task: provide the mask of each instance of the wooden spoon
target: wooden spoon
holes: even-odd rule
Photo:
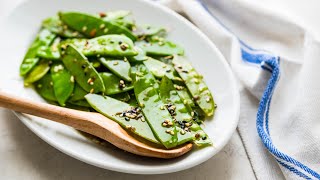
[[[18,97],[13,96],[4,92],[0,92],[0,107],[2,107],[16,111],[33,115],[64,124],[72,127],[76,129],[93,135],[105,140],[119,148],[131,153],[143,156],[162,158],[166,159],[178,157],[186,153],[192,149],[192,144],[187,144],[174,149],[162,149],[150,146],[137,140],[127,133],[120,125],[104,116],[98,113],[91,112],[87,112],[65,108],[40,102],[36,102]]]

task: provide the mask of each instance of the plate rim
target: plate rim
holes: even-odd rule
[[[227,138],[224,139],[219,147],[214,147],[215,151],[204,155],[199,158],[197,162],[188,164],[184,166],[177,168],[173,168],[165,166],[160,168],[156,167],[151,170],[150,169],[146,170],[147,169],[138,170],[137,168],[127,167],[118,166],[114,164],[103,164],[97,163],[80,155],[76,152],[61,147],[47,136],[38,132],[28,121],[31,121],[22,113],[12,111],[18,117],[21,122],[25,125],[36,135],[41,139],[56,149],[65,154],[76,159],[86,163],[97,167],[114,171],[119,172],[133,174],[163,174],[176,172],[188,169],[198,165],[208,160],[218,153],[231,139],[232,135],[235,131],[239,121],[240,109],[240,95],[237,84],[235,76],[225,58],[221,52],[211,40],[197,27],[185,18],[171,9],[155,2],[148,0],[135,0],[141,3],[145,3],[155,8],[159,9],[163,12],[175,17],[179,21],[180,21],[192,29],[193,33],[198,34],[209,46],[213,53],[217,53],[216,54],[224,67],[227,73],[230,77],[230,82],[232,89],[232,96],[234,101],[235,107],[234,119],[229,122],[232,122],[230,129],[233,129],[229,133]],[[6,16],[4,16],[0,22],[0,24],[4,24],[6,21],[17,9],[33,0],[25,0],[17,6],[10,11]]]

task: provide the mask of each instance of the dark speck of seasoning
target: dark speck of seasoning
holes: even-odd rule
[[[214,106],[215,109],[218,107],[216,103]]]
[[[204,136],[203,135],[202,140],[206,140],[207,138],[208,137]]]
[[[169,73],[171,70],[169,69],[165,71]]]
[[[149,25],[147,28],[148,30],[152,28],[150,27]]]
[[[120,40],[118,44],[121,45],[122,44],[122,40],[121,42]]]
[[[131,120],[127,117],[125,117],[125,120],[127,121]]]
[[[81,67],[84,69],[85,67],[86,69],[86,65],[84,63]]]
[[[187,73],[189,72],[186,70],[182,70],[182,72]]]
[[[111,44],[115,43],[113,42],[115,41],[110,41]]]

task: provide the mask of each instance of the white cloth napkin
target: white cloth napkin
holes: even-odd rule
[[[320,69],[320,43],[302,26],[292,21],[288,18],[245,1],[237,0],[160,0],[159,2],[179,12],[183,13],[205,33],[216,45],[222,52],[242,84],[241,93],[241,114],[238,129],[254,171],[258,179],[320,179]]]

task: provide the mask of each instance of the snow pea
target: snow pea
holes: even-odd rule
[[[24,80],[25,85],[28,86],[28,85],[37,81],[41,79],[49,70],[50,69],[49,62],[44,60],[41,60],[38,64],[38,65],[34,67],[30,73],[28,73]]]
[[[174,66],[176,70],[180,76],[185,82],[186,85],[194,100],[204,112],[207,116],[212,116],[214,113],[215,109],[215,105],[213,97],[207,86],[204,81],[203,78],[188,61],[179,56],[175,56],[172,62],[173,62]]]
[[[59,16],[53,16],[46,19],[42,22],[42,26],[45,28],[58,35],[65,38],[80,38],[84,37],[82,34],[77,31],[71,29],[65,24],[60,20]]]
[[[83,100],[85,95],[89,93],[86,91],[80,86],[76,83],[75,84],[73,92],[70,97],[69,101],[74,101]]]
[[[65,106],[67,104],[65,104],[68,99],[73,92],[74,86],[74,78],[70,73],[65,67],[62,62],[60,64],[60,62],[52,65],[50,70],[52,78],[54,92],[58,102],[61,106]]]
[[[61,20],[71,28],[82,33],[86,36],[91,38],[108,34],[123,34],[133,40],[136,40],[136,37],[132,34],[130,30],[125,27],[109,21],[106,21],[98,17],[82,13],[76,12],[60,12],[59,15]]]
[[[129,102],[131,98],[128,92],[124,92],[122,93],[111,95],[109,96],[111,97],[118,100],[123,102],[127,102],[128,103]]]
[[[61,38],[57,37],[50,46],[44,46],[40,47],[37,53],[37,56],[41,58],[52,60],[60,60],[60,52],[58,48],[59,44],[60,44]]]
[[[134,85],[134,92],[137,100],[148,123],[153,131],[155,135],[162,144],[167,148],[172,148],[176,146],[178,141],[177,134],[174,122],[172,119],[170,113],[163,107],[165,106],[160,97],[158,93],[158,89],[159,85],[154,85],[158,83],[156,80],[143,64],[137,66],[137,72]]]
[[[178,94],[183,101],[185,105],[188,105],[191,109],[191,107],[195,107],[195,104],[193,100],[192,101],[192,97],[185,86],[174,85],[178,93]]]
[[[73,101],[68,101],[69,104],[70,102],[70,104],[82,107],[89,107],[90,109],[91,105],[84,99],[83,100]]]
[[[171,80],[166,76],[164,76],[161,81],[160,88],[160,95],[163,102],[167,104],[166,107],[169,111],[172,116],[176,119],[176,127],[178,131],[178,144],[182,144],[189,141],[194,141],[197,146],[202,146],[211,145],[212,143],[208,136],[197,123],[193,120],[195,115],[191,116],[190,114],[191,112],[180,97]]]
[[[136,36],[140,38],[144,38],[150,36],[156,36],[154,35],[160,36],[164,36],[166,33],[166,29],[162,27],[147,25],[149,24],[146,24],[138,26],[137,25],[136,29],[133,30],[133,32]]]
[[[23,76],[30,72],[35,66],[38,62],[39,60],[37,57],[37,53],[40,47],[45,46],[49,46],[56,36],[56,35],[46,29],[41,29],[36,38],[31,45],[26,54],[24,57],[22,64],[20,66],[20,75]]]
[[[105,87],[103,83],[102,79],[98,73],[83,54],[78,51],[73,45],[69,45],[65,48],[67,49],[61,53],[65,55],[63,55],[62,60],[65,66],[70,72],[74,77],[75,81],[86,91],[92,93],[104,92],[105,91]]]
[[[138,55],[130,57],[128,57],[128,60],[131,62],[139,62],[147,60],[148,58],[146,55],[145,51],[144,51],[139,47],[135,47],[135,49],[138,53]]]
[[[134,46],[132,41],[128,38],[122,35],[104,35],[106,36],[102,36],[87,40],[88,39],[70,39],[65,41],[61,44],[61,48],[67,44],[72,44],[80,51],[86,56],[106,56],[119,57],[130,56],[134,56],[138,54],[139,53],[134,50]]]
[[[111,97],[94,94],[89,94],[85,96],[85,97],[89,104],[97,111],[109,118],[115,121],[125,129],[128,130],[141,137],[152,142],[159,144],[159,141],[157,140],[148,124],[145,120],[144,116],[141,113],[139,108],[131,106],[128,104],[112,98]]]
[[[128,27],[126,28],[131,29],[133,28],[135,23],[133,18],[129,15],[133,14],[129,11],[122,10],[119,10],[115,11],[111,11],[107,12],[104,14],[100,14],[100,16],[106,16],[102,18],[104,19],[102,20],[112,22],[117,24],[121,26]]]
[[[144,64],[154,76],[158,78],[162,78],[162,77],[166,76],[173,80],[179,78],[175,70],[171,65],[163,63],[163,62],[156,60],[150,57],[149,56],[148,60],[147,60],[143,62]]]
[[[147,55],[160,56],[167,56],[176,54],[181,55],[185,54],[184,53],[184,51],[182,47],[169,41],[139,41],[135,43],[137,44],[136,45],[143,49],[146,53]]]
[[[112,72],[119,77],[127,81],[132,81],[131,77],[130,76],[130,71],[131,67],[129,62],[126,60],[120,60],[108,58],[101,57],[100,59],[99,57],[100,62]]]
[[[54,93],[53,84],[52,80],[51,75],[52,74],[48,73],[47,74],[43,76],[40,80],[35,83],[35,87],[37,91],[40,95],[41,96],[45,99],[51,101],[57,101],[57,100]]]
[[[166,104],[166,108],[170,113],[172,117],[172,118],[176,119],[175,125],[176,123],[176,125],[178,141],[178,145],[183,144],[186,142],[192,141],[194,136],[188,129],[189,128],[187,127],[182,127],[181,125],[186,126],[181,122],[187,122],[191,121],[192,118],[189,113],[188,110],[183,103],[173,85],[172,81],[166,76],[164,76],[161,81],[160,88],[160,94],[162,101]]]
[[[106,95],[110,95],[117,94],[128,91],[133,89],[133,87],[132,83],[127,83],[115,75],[111,73],[105,72],[101,73],[100,74],[100,75],[104,83],[105,87],[106,87],[104,92]]]

